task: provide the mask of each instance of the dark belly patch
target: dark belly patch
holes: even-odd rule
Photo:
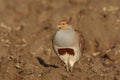
[[[66,53],[70,55],[73,55],[74,57],[75,54],[73,49],[69,48],[60,48],[59,50],[58,48],[58,53],[61,55],[65,55]]]

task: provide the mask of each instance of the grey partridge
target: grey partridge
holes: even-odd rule
[[[58,26],[57,26],[59,29],[55,34],[53,38],[53,46],[54,50],[59,58],[64,62],[66,66],[66,70],[69,71],[73,71],[74,64],[80,59],[82,52],[83,54],[84,44],[84,40],[82,34],[78,31],[73,29],[73,27],[66,22],[68,21],[63,20],[63,22],[62,20]]]

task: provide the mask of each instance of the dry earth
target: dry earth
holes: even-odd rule
[[[120,80],[120,33],[119,35],[120,29],[120,0],[0,0],[0,80]],[[64,67],[64,65],[56,55],[53,50],[51,41],[53,35],[57,29],[56,28],[57,25],[62,19],[71,20],[70,23],[75,27],[73,28],[80,30],[84,36],[85,42],[85,50],[79,62],[75,64],[74,72],[67,73]]]

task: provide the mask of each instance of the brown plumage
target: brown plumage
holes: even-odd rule
[[[83,36],[81,32],[79,30],[75,30],[76,34],[77,33],[79,37],[79,40],[80,50],[83,54],[84,50],[85,45],[84,47],[85,44],[85,41]]]
[[[73,55],[74,57],[75,54],[73,49],[67,48],[60,48],[59,50],[58,48],[58,53],[61,55],[65,55],[66,53],[70,55]]]

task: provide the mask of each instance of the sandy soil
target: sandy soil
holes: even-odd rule
[[[120,28],[120,0],[0,0],[0,80],[120,80],[120,34],[119,36]],[[75,64],[74,71],[70,73],[66,72],[64,65],[56,55],[52,48],[52,37],[56,30],[57,23],[64,19],[68,20],[71,19],[70,24],[74,26],[74,28],[80,30],[84,36],[85,42],[85,50],[79,62]]]

